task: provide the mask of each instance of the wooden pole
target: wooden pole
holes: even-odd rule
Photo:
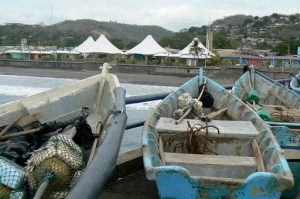
[[[11,127],[17,123],[22,116],[19,116],[12,121],[1,131],[0,136],[1,137],[5,135]]]
[[[253,139],[251,144],[252,146],[252,148],[254,152],[255,158],[257,163],[257,167],[259,172],[265,172],[266,170],[265,171],[265,166],[263,160],[261,152],[259,148],[259,146],[256,139]]]
[[[20,132],[10,134],[2,136],[1,138],[0,136],[0,141],[5,140],[7,139],[21,136],[33,134],[41,131],[41,129],[39,128],[35,128],[37,129],[33,129]]]

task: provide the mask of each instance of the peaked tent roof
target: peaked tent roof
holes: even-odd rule
[[[86,53],[91,45],[96,42],[94,40],[90,35],[84,42],[75,48],[73,49],[79,52]]]
[[[203,51],[199,57],[201,60],[202,59],[210,58],[216,56],[206,48],[205,47],[200,41],[198,38],[194,38],[192,42],[183,49],[177,53],[180,54],[180,58],[198,58],[198,56],[194,55],[195,54],[190,53],[190,48],[192,45],[194,40],[199,40],[198,47],[202,49]]]
[[[89,53],[96,53],[113,54],[123,54],[123,52],[112,44],[105,36],[106,35],[101,34],[97,40],[91,45],[87,51]]]
[[[153,55],[159,53],[163,53],[168,52],[158,44],[151,35],[148,35],[144,40],[134,47],[126,52],[126,54],[134,54],[149,55]]]

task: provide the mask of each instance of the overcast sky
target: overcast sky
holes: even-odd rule
[[[51,24],[51,6],[52,8],[52,22],[56,23],[67,19],[71,20],[80,19],[92,19],[100,21],[115,21],[123,23],[145,25],[158,25],[173,31],[177,31],[184,28],[188,28],[192,26],[199,26],[204,25],[211,21],[231,15],[238,14],[256,15],[260,16],[269,15],[273,13],[290,14],[300,12],[300,0],[208,0],[0,0],[0,24],[7,23],[15,23],[36,24],[38,23]]]

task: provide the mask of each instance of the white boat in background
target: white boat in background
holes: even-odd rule
[[[125,108],[125,90],[120,87],[118,79],[115,75],[108,72],[109,65],[104,63],[101,74],[82,80],[75,83],[41,93],[16,101],[0,105],[0,160],[1,164],[0,179],[0,195],[5,192],[15,198],[45,198],[49,197],[62,198],[90,198],[98,195],[113,169],[116,162],[127,119]],[[19,142],[18,146],[24,147],[29,155],[25,158],[18,148],[8,147],[13,142]]]

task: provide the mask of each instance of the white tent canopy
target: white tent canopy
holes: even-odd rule
[[[176,53],[166,52],[162,53],[158,53],[153,56],[156,57],[165,57],[176,58],[180,57],[180,54]]]
[[[97,40],[90,46],[86,52],[89,53],[95,53],[112,54],[123,54],[123,52],[113,45],[105,36],[106,35],[101,34]]]
[[[82,53],[86,53],[89,49],[91,45],[95,43],[94,39],[93,39],[90,35],[85,41],[74,49],[75,50]]]
[[[190,44],[185,47],[185,48],[178,52],[179,55],[180,53],[180,58],[196,59],[200,58],[201,59],[211,58],[215,56],[215,55],[206,48],[205,47],[200,41],[198,38],[194,38],[194,39]],[[194,40],[199,40],[198,41],[198,47],[202,49],[202,53],[200,53],[199,58],[197,55],[190,53],[190,49],[192,45]]]
[[[167,53],[167,51],[158,44],[151,35],[148,35],[145,39],[136,46],[126,52],[126,54],[134,54],[149,55],[153,55],[159,53]]]

